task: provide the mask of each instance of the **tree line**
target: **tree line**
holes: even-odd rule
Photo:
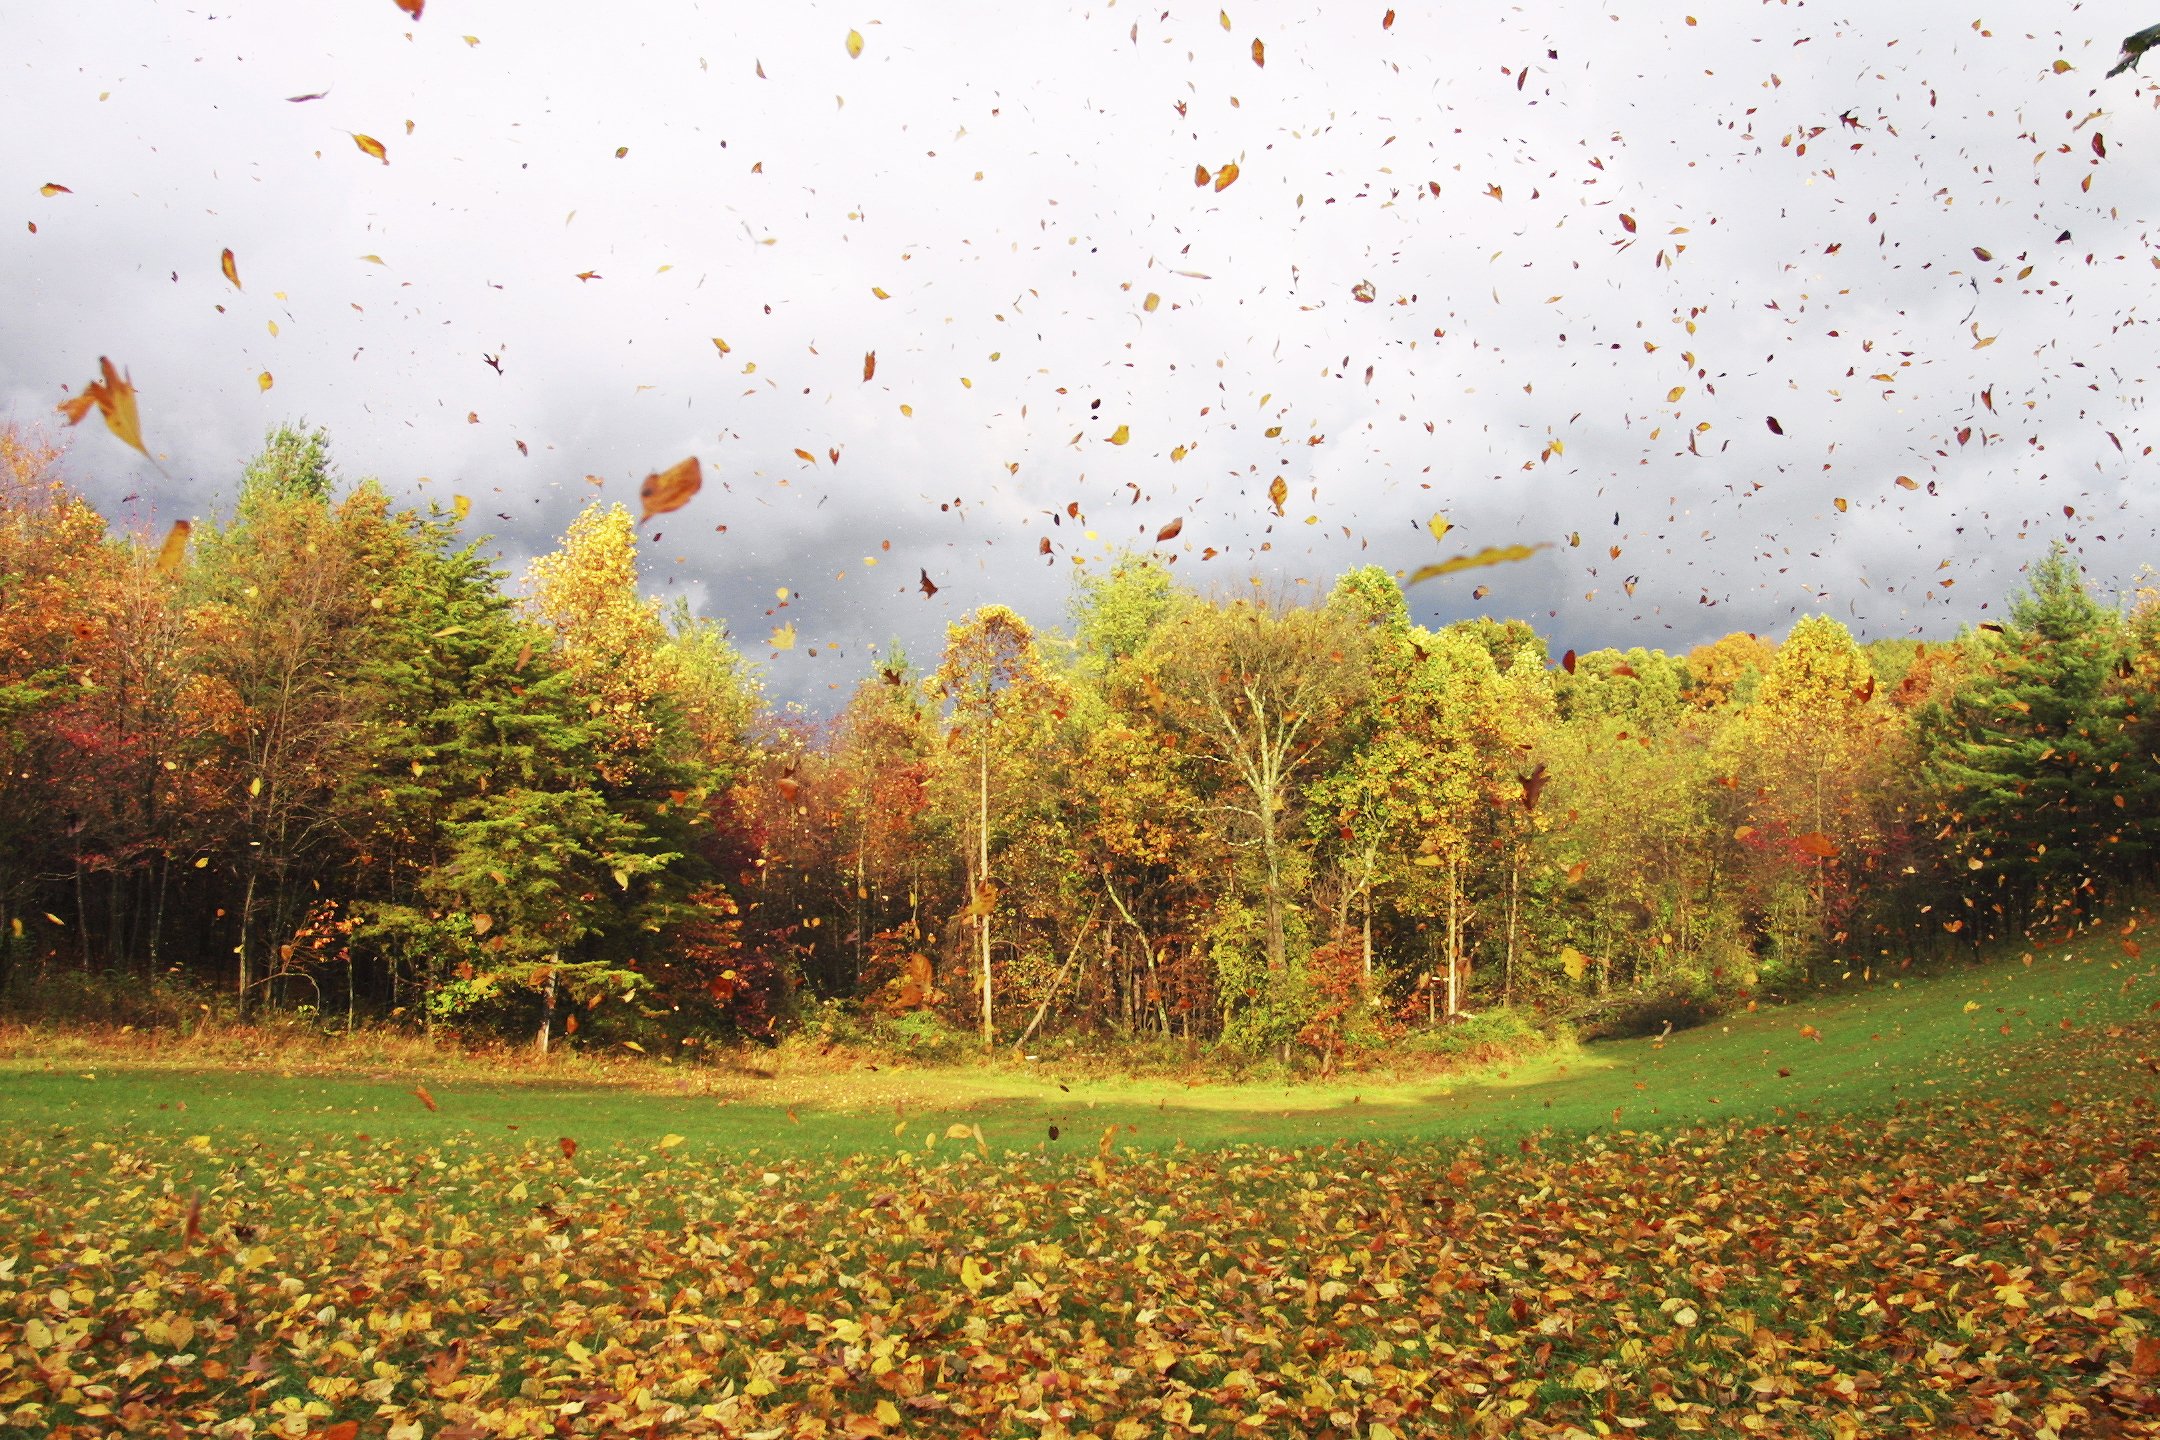
[[[1597,1022],[1650,1006],[1705,1005],[2086,921],[2155,874],[2160,780],[2160,586],[2103,603],[2060,545],[2035,558],[2000,619],[1943,640],[1858,640],[1833,617],[1807,616],[1778,640],[1737,633],[1679,655],[1643,648],[1557,655],[1519,619],[1417,626],[1394,575],[1367,566],[1304,605],[1268,593],[1198,594],[1147,554],[1082,577],[1061,632],[990,604],[954,623],[934,664],[890,652],[829,721],[770,705],[720,622],[640,597],[631,515],[596,503],[516,582],[458,536],[455,513],[401,507],[375,482],[341,483],[322,434],[279,429],[247,470],[231,514],[160,544],[112,533],[35,438],[0,431],[0,986],[12,1009],[124,1014],[158,1003],[533,1036],[686,1044],[770,1034],[823,1005],[1030,1046],[1054,1037],[1167,1041],[1330,1058],[1490,1009]]]

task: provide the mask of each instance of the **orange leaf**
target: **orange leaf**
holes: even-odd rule
[[[353,133],[352,137],[357,147],[364,153],[379,160],[385,165],[389,164],[386,148],[380,141],[368,135],[360,133]]]
[[[1160,528],[1155,537],[1157,543],[1163,543],[1176,538],[1182,532],[1183,520],[1181,516],[1172,519]]]
[[[1793,845],[1805,853],[1825,859],[1837,857],[1840,852],[1838,846],[1825,835],[1819,832],[1809,832],[1794,837]]]
[[[1234,161],[1225,163],[1215,175],[1213,187],[1214,191],[1219,193],[1227,188],[1237,180],[1240,174],[1238,165]]]
[[[243,289],[237,273],[236,261],[232,249],[227,248],[222,251],[220,264],[222,272],[235,289]]]
[[[1389,9],[1383,14],[1382,25],[1383,30],[1387,30],[1391,29],[1396,17],[1396,13],[1394,9]]]
[[[357,1420],[346,1420],[338,1422],[318,1431],[311,1432],[312,1440],[357,1440],[359,1426]],[[410,8],[417,14],[418,7],[424,0],[410,0]],[[408,0],[398,0],[402,8],[408,4]]]
[[[1267,493],[1277,516],[1284,516],[1288,490],[1286,482],[1282,476],[1276,476],[1271,481]]]
[[[1255,65],[1264,68],[1265,62],[1265,49],[1263,41],[1256,37],[1251,44],[1251,55]]]
[[[428,1111],[433,1112],[437,1111],[440,1107],[424,1085],[415,1086],[414,1094],[421,1101]]]
[[[49,197],[60,194],[69,194],[73,193],[67,186],[54,182],[46,182],[40,186],[40,196]]]
[[[1802,1038],[1806,1038],[1821,1044],[1822,1034],[1813,1024],[1802,1024],[1798,1032]]]
[[[697,457],[692,456],[663,471],[648,475],[641,484],[640,497],[643,508],[640,524],[658,514],[674,511],[686,504],[702,487],[701,464]]]
[[[1204,187],[1209,183],[1210,173],[1204,165],[1196,165],[1194,179],[1195,187]]]
[[[863,379],[865,383],[873,379],[876,368],[876,354],[874,350],[866,352],[863,364]]]
[[[147,457],[148,453],[143,444],[135,391],[130,379],[117,370],[109,359],[100,356],[101,379],[87,384],[82,393],[63,402],[56,408],[67,416],[69,425],[79,424],[94,404],[112,433]]]
[[[422,17],[422,13],[426,0],[393,0],[397,7],[417,20]]]
[[[578,1142],[571,1137],[559,1137],[558,1144],[565,1159],[574,1158],[578,1148]]]
[[[160,575],[170,578],[178,576],[184,567],[186,550],[191,532],[191,522],[184,519],[174,522],[162,544],[155,562],[155,568]]]

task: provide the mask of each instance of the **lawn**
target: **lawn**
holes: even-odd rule
[[[1923,979],[1882,979],[1653,1041],[1601,1044],[1502,1075],[1301,1089],[1088,1079],[1046,1068],[782,1071],[765,1080],[646,1065],[640,1082],[569,1085],[445,1064],[433,1074],[194,1067],[186,1050],[107,1057],[53,1044],[0,1065],[0,1428],[27,1434],[310,1434],[414,1440],[485,1435],[1181,1435],[2160,1434],[2160,1165],[2155,1158],[2160,981],[2127,931]]]

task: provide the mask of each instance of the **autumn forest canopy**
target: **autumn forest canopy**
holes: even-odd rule
[[[504,1036],[691,1049],[809,1024],[865,1026],[897,1045],[957,1033],[1024,1047],[1142,1041],[1320,1064],[1468,1024],[1622,1028],[2080,923],[2154,876],[2160,785],[2160,587],[2092,594],[2070,552],[2033,545],[2021,588],[1961,634],[1861,643],[1831,616],[1691,648],[1559,652],[1521,619],[1414,625],[1398,575],[1357,568],[1320,593],[1188,588],[1152,553],[1079,577],[1066,626],[1049,631],[993,604],[952,623],[940,654],[884,657],[829,721],[768,704],[721,621],[642,598],[633,517],[597,502],[521,577],[500,572],[442,511],[401,508],[374,482],[342,480],[323,433],[278,429],[248,470],[228,515],[164,537],[119,534],[61,478],[53,448],[10,430],[0,521],[0,976],[15,1010],[153,1021],[215,1009]]]

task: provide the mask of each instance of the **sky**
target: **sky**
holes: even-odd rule
[[[1497,547],[1521,557],[1410,584],[1417,620],[1520,615],[1561,648],[1692,645],[1826,611],[1864,637],[1943,636],[1996,610],[2051,540],[2067,541],[2106,596],[2159,558],[2160,501],[2144,426],[2160,294],[2160,94],[2136,71],[2104,79],[2123,36],[2155,17],[2125,4],[2047,7],[2048,31],[1951,3],[1245,4],[842,5],[429,0],[417,19],[391,0],[189,5],[79,0],[15,8],[0,69],[0,419],[71,440],[63,470],[124,533],[228,515],[243,466],[278,423],[325,427],[344,477],[373,476],[411,504],[470,502],[463,529],[516,577],[595,499],[633,508],[644,476],[696,455],[704,490],[642,526],[645,588],[724,620],[776,699],[829,712],[894,644],[932,665],[948,625],[987,602],[1063,625],[1077,575],[1150,550],[1200,592],[1318,598],[1345,569],[1375,563],[1401,573]],[[101,355],[131,376],[155,466],[91,422],[71,432],[54,407],[97,375]]]

